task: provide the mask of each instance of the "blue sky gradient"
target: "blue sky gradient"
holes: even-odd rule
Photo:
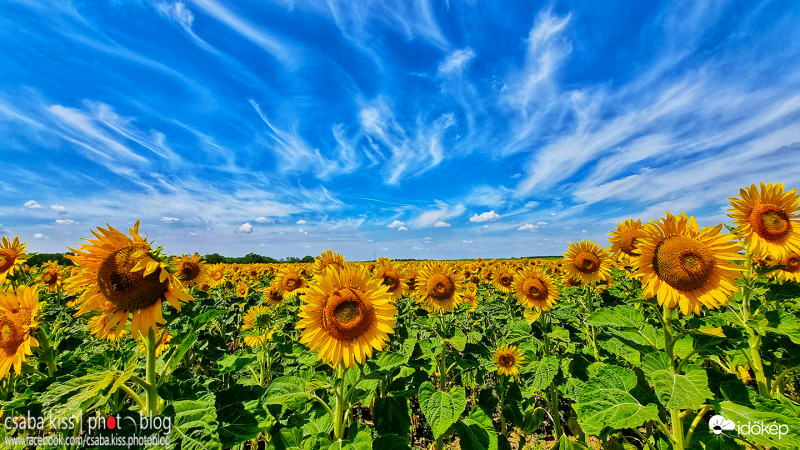
[[[593,239],[606,245],[608,233],[624,218],[657,219],[665,212],[695,214],[701,226],[727,223],[728,198],[750,183],[780,181],[790,189],[800,186],[800,6],[791,2],[619,2],[350,1],[276,1],[252,2],[137,0],[94,2],[1,0],[0,10],[0,149],[4,166],[0,180],[0,234],[21,237],[33,252],[62,252],[105,223],[123,230],[141,218],[141,230],[171,253],[213,252],[235,257],[251,252],[277,257],[316,255],[330,247],[352,261],[379,257],[428,259],[485,258],[562,254],[571,240]]]

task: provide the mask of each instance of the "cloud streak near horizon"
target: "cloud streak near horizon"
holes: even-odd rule
[[[34,252],[62,252],[105,223],[123,230],[141,218],[143,231],[172,253],[218,253],[233,256],[254,252],[275,257],[314,255],[331,248],[354,260],[372,259],[375,253],[395,258],[483,258],[562,254],[570,241],[591,238],[607,245],[607,233],[625,218],[656,219],[665,212],[694,214],[702,226],[727,222],[728,199],[753,182],[783,182],[789,190],[800,185],[800,105],[800,6],[776,2],[674,2],[633,6],[623,1],[582,4],[555,1],[537,8],[524,1],[498,5],[435,1],[345,2],[271,1],[249,4],[201,0],[148,0],[89,4],[60,0],[45,8],[30,0],[7,1],[0,31],[0,131],[4,173],[0,180],[0,231],[21,237]]]

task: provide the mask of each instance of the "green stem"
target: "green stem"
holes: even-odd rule
[[[791,372],[798,369],[795,367],[786,369],[778,375],[772,383],[772,387],[771,392],[772,396],[776,395],[780,389],[784,379]]]
[[[679,374],[678,365],[675,363],[674,348],[675,341],[672,336],[672,318],[674,309],[665,307],[663,316],[664,318],[664,335],[665,349],[670,361],[670,371],[675,374]],[[673,448],[676,450],[684,450],[684,438],[683,423],[680,409],[676,408],[670,410],[670,416],[672,428]]]
[[[147,391],[147,413],[150,417],[155,416],[158,412],[158,403],[156,363],[156,339],[154,329],[150,328],[148,333],[147,342],[146,383],[149,385]]]
[[[136,402],[140,409],[144,412],[147,408],[147,406],[140,396],[126,385],[120,385],[120,389],[128,395],[132,400]]]
[[[336,370],[337,380],[338,384],[335,392],[336,396],[335,411],[333,420],[334,434],[335,441],[340,441],[344,438],[345,404],[345,388],[344,365],[340,363]]]
[[[39,344],[42,351],[42,355],[45,363],[46,363],[48,371],[48,376],[52,376],[55,371],[56,371],[55,356],[53,348],[50,345],[50,340],[48,335],[43,328],[39,328],[37,334],[37,340]]]
[[[498,381],[498,392],[500,399],[499,405],[500,411],[500,417],[501,423],[500,434],[505,436],[506,432],[506,423],[505,418],[503,414],[504,407],[505,405],[504,401],[505,393],[505,376],[500,374]]]
[[[558,442],[563,434],[563,429],[561,425],[559,409],[558,394],[557,388],[553,382],[551,382],[548,388],[548,402],[550,405],[550,414],[554,424],[555,441]],[[549,328],[549,319],[543,327],[543,337],[544,345],[543,345],[545,357],[550,356],[552,350],[550,347],[550,340],[548,336]]]
[[[755,280],[753,268],[752,254],[748,253],[746,264],[748,274],[745,285],[743,288],[742,315],[745,329],[748,334],[748,341],[751,355],[750,359],[751,367],[754,371],[759,393],[763,397],[771,398],[770,385],[766,377],[760,351],[761,338],[748,323],[752,317],[750,299]]]
[[[595,331],[593,326],[587,324],[586,328],[586,332],[590,340],[593,349],[595,361],[600,362],[600,357],[599,352],[596,341]],[[586,302],[585,304],[588,314],[591,315],[593,311],[593,307],[592,298],[594,291],[588,286],[584,286],[585,292],[585,298]]]
[[[708,405],[704,405],[700,411],[698,412],[690,426],[685,438],[685,446],[688,447],[690,446],[693,436],[694,431],[703,418],[706,413],[711,407]]]

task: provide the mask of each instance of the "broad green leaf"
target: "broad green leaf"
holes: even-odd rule
[[[411,418],[407,399],[390,396],[380,398],[376,398],[374,405],[374,413],[373,413],[375,429],[379,435],[392,434],[403,436],[408,434],[411,423]]]
[[[463,351],[467,342],[467,338],[465,334],[458,328],[455,332],[453,337],[447,340],[456,350],[460,352]]]
[[[532,373],[531,381],[528,385],[528,390],[538,391],[542,391],[549,386],[558,372],[558,358],[554,356],[548,356],[539,361],[533,361],[525,367],[524,372],[528,373]]]
[[[522,429],[525,434],[532,435],[537,431],[544,421],[545,416],[545,412],[544,408],[531,406],[525,411],[524,416]]]
[[[708,380],[705,368],[689,365],[684,375],[675,374],[668,370],[658,370],[652,373],[650,378],[660,402],[668,409],[699,409],[708,398],[713,398],[713,394],[708,387]]]
[[[716,413],[736,424],[736,433],[747,440],[757,444],[783,449],[800,447],[800,420],[790,409],[774,400],[764,398],[737,380],[724,382],[720,385],[721,391],[726,400],[717,403]],[[733,433],[731,430],[725,433]]]
[[[522,396],[519,385],[516,383],[510,383],[506,388],[504,396],[504,406],[502,412],[503,415],[508,422],[518,427],[522,425],[523,415],[520,406],[522,400]]]
[[[303,415],[309,420],[301,426],[305,436],[306,435],[316,436],[324,433],[328,433],[332,430],[333,420],[330,415],[321,404],[316,403]]]
[[[635,366],[641,365],[641,356],[640,352],[632,347],[625,344],[620,339],[613,337],[606,340],[599,340],[598,345],[613,355],[620,357]]]
[[[215,394],[208,393],[196,400],[182,400],[176,401],[165,411],[165,415],[174,415],[174,421],[170,437],[171,444],[178,444],[182,450],[210,450],[223,449],[218,433],[218,426],[215,402]]]
[[[356,450],[372,450],[372,435],[369,427],[359,422],[355,422],[348,428],[348,437],[352,444]]]
[[[435,439],[437,439],[445,433],[458,419],[460,415],[466,408],[466,394],[463,387],[454,387],[448,392],[437,391],[432,383],[426,382],[420,386],[418,395],[419,399],[420,408],[431,427]]]
[[[306,381],[299,377],[285,376],[273,380],[262,397],[263,401],[268,404],[279,404],[291,409],[296,409],[302,406],[308,401],[312,399],[312,395],[306,392]]]
[[[217,374],[220,375],[230,372],[239,370],[247,366],[255,363],[257,356],[255,355],[238,355],[234,354],[232,355],[228,355],[217,362]]]
[[[332,443],[332,439],[328,433],[321,433],[310,437],[306,437],[302,442],[302,450],[327,450]]]
[[[283,428],[272,438],[267,447],[268,450],[302,450],[303,434],[302,430],[298,428]]]
[[[328,450],[357,450],[356,448],[351,441],[344,439],[346,440],[342,440],[335,442],[328,447]]]
[[[610,365],[602,368],[579,392],[575,408],[578,415],[579,423],[585,432],[591,434],[598,434],[606,427],[621,429],[642,426],[646,421],[658,419],[658,408],[652,404],[643,405],[629,392],[637,385],[636,374],[630,369]]]
[[[590,316],[586,318],[586,324],[599,327],[635,328],[638,329],[642,328],[646,322],[642,312],[630,306],[621,305],[619,306],[601,308],[593,312]]]
[[[388,434],[377,437],[372,441],[372,450],[410,450],[411,446],[408,438],[394,434]]]
[[[481,408],[475,407],[467,418],[458,420],[455,425],[455,430],[460,440],[460,445],[463,450],[497,450],[498,446],[498,438],[491,419]]]
[[[793,343],[800,345],[800,319],[789,313],[772,311],[766,314],[766,316],[769,321],[767,331],[769,331],[784,335],[790,338]]]
[[[670,363],[669,356],[664,352],[655,352],[649,354],[643,358],[641,367],[646,377],[651,377],[654,372],[661,370],[670,370]]]
[[[251,386],[235,385],[229,389],[216,393],[216,409],[219,426],[219,435],[224,448],[232,447],[239,443],[256,437],[259,433],[266,432],[275,424],[275,420],[259,399],[265,389],[259,386]]]

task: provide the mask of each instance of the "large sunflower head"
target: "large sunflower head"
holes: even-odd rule
[[[20,271],[27,258],[26,249],[27,245],[24,243],[20,243],[18,235],[11,241],[4,235],[0,247],[0,284],[5,283],[7,277],[11,276]]]
[[[16,291],[0,292],[0,379],[6,378],[13,367],[17,374],[21,374],[21,366],[32,353],[31,348],[38,347],[38,342],[32,334],[39,324],[37,318],[41,307],[36,289],[28,286],[21,286]]]
[[[382,284],[388,287],[388,291],[392,296],[393,301],[400,299],[405,291],[406,278],[403,268],[398,264],[393,262],[387,258],[381,258],[372,272],[373,277],[380,280]]]
[[[436,261],[429,263],[420,269],[416,282],[415,295],[418,301],[423,304],[425,308],[432,312],[444,313],[456,308],[461,301],[462,289],[462,274],[451,265],[444,261]]]
[[[175,268],[177,277],[186,285],[192,285],[201,280],[205,270],[205,263],[202,262],[199,254],[196,253],[190,257],[182,253],[181,257],[174,257],[171,261]]]
[[[552,309],[560,296],[558,289],[549,275],[545,273],[542,269],[534,267],[527,267],[517,273],[514,284],[514,291],[517,301],[525,307],[542,311]]]
[[[245,313],[241,330],[246,332],[244,338],[245,344],[250,347],[262,347],[266,340],[270,340],[276,329],[277,317],[276,309],[269,305],[259,305],[251,308]]]
[[[59,264],[54,261],[49,261],[43,268],[37,279],[48,291],[53,292],[58,291],[63,284],[63,278]]]
[[[497,264],[492,271],[491,281],[493,285],[499,292],[506,293],[512,293],[515,275],[515,271],[509,264]]]
[[[76,301],[77,316],[96,310],[108,317],[105,326],[106,331],[113,329],[122,331],[130,317],[130,329],[133,337],[155,330],[164,322],[161,309],[162,300],[166,300],[177,309],[181,309],[180,302],[192,301],[193,297],[183,292],[181,283],[156,252],[150,251],[150,244],[138,234],[139,221],[129,230],[131,238],[112,227],[106,229],[99,227],[93,233],[97,239],[85,239],[89,243],[81,245],[79,249],[69,249],[76,254],[66,256],[82,269],[80,273],[70,277],[69,284],[74,287],[87,287]]]
[[[646,236],[641,220],[628,219],[618,224],[616,230],[609,232],[612,237],[608,239],[611,244],[610,251],[614,253],[618,258],[628,258],[637,256],[637,246],[639,241]]]
[[[327,270],[323,276],[314,278],[301,298],[304,303],[301,307],[296,328],[303,329],[299,341],[314,351],[318,351],[318,358],[335,368],[341,363],[348,367],[353,367],[355,361],[362,364],[372,355],[373,349],[381,351],[389,339],[388,334],[394,332],[397,310],[385,285],[378,279],[372,278],[364,267],[350,266],[340,270]]]
[[[727,305],[731,292],[737,290],[734,279],[740,275],[741,267],[731,261],[744,259],[739,253],[742,247],[728,236],[720,233],[722,226],[699,228],[693,216],[688,218],[685,212],[678,218],[669,213],[659,221],[650,222],[646,227],[648,235],[639,245],[640,255],[632,262],[641,279],[645,298],[657,296],[658,303],[668,308],[680,307],[683,314],[699,314],[703,306],[712,309]]]
[[[493,355],[493,360],[499,375],[510,376],[518,379],[519,375],[519,371],[525,361],[524,357],[516,346],[510,345],[506,345],[497,349],[496,349]]]
[[[580,281],[583,285],[596,282],[603,282],[610,273],[610,269],[611,261],[607,251],[601,248],[600,245],[590,240],[583,240],[579,242],[574,242],[570,243],[567,251],[563,256],[563,267],[566,277]]]
[[[339,269],[343,268],[345,263],[342,255],[335,253],[330,249],[315,258],[313,269],[314,275],[322,276],[329,267],[334,267]]]
[[[784,258],[792,251],[796,251],[800,246],[800,214],[798,214],[800,199],[795,189],[784,193],[784,186],[780,183],[765,185],[762,181],[758,187],[754,184],[749,187],[740,190],[740,198],[729,198],[732,208],[728,215],[734,219],[734,223],[737,227],[734,232],[742,235],[748,251],[758,257],[772,257],[776,259]]]
[[[283,293],[284,297],[291,297],[302,294],[308,283],[302,275],[299,267],[292,265],[286,265],[272,282],[272,286],[278,289]]]

